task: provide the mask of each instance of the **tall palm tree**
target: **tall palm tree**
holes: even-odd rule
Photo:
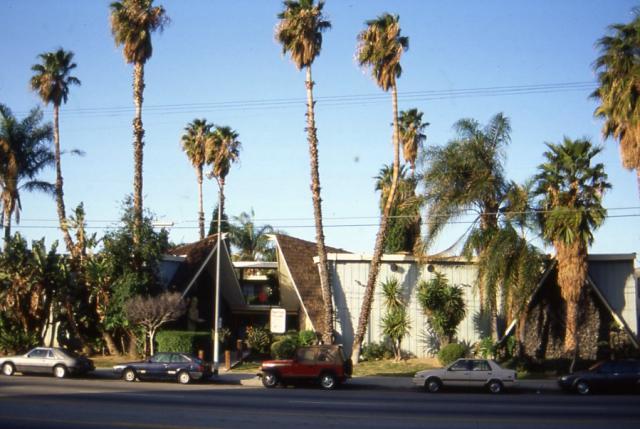
[[[30,191],[40,191],[53,195],[55,187],[50,183],[38,179],[38,175],[47,167],[54,165],[55,157],[48,145],[52,138],[52,129],[50,124],[41,124],[43,115],[39,108],[33,109],[22,121],[18,121],[7,106],[0,104],[0,189],[2,204],[2,218],[4,230],[5,247],[8,243],[11,235],[11,217],[15,216],[16,223],[19,223],[21,208],[20,194],[21,190]]]
[[[417,180],[412,176],[407,178],[405,167],[401,165],[398,180],[398,185],[390,215],[389,225],[384,244],[384,253],[409,252],[414,252],[420,241],[420,209],[422,201],[416,193]],[[380,210],[383,211],[389,194],[393,175],[393,167],[389,165],[384,165],[376,178],[375,190],[380,192]]]
[[[380,224],[377,234],[367,282],[356,333],[354,337],[352,352],[352,358],[354,365],[358,363],[361,347],[368,324],[380,264],[391,211],[397,188],[400,164],[400,139],[398,119],[397,92],[397,79],[402,73],[400,62],[401,56],[408,48],[409,41],[407,37],[401,35],[399,16],[385,13],[376,19],[365,22],[366,29],[359,33],[356,57],[360,66],[371,70],[372,76],[380,88],[385,92],[391,90],[392,100],[393,130],[393,162],[392,179],[388,197],[381,215]]]
[[[202,185],[203,181],[203,170],[206,159],[206,148],[212,137],[212,131],[213,124],[207,123],[206,119],[195,119],[184,128],[185,132],[181,139],[182,148],[185,153],[196,170],[199,196],[199,210],[198,214],[199,230],[199,234],[201,241],[205,236],[205,218],[204,214]]]
[[[33,65],[31,69],[35,72],[30,81],[31,89],[37,92],[45,105],[52,103],[54,119],[53,125],[56,171],[55,193],[58,216],[60,225],[67,250],[75,257],[75,247],[69,232],[64,200],[59,127],[59,111],[61,104],[67,102],[70,85],[80,85],[80,80],[69,73],[77,66],[73,61],[73,52],[64,50],[61,48],[54,52],[46,52],[39,55],[41,63]]]
[[[206,164],[211,165],[211,171],[208,176],[216,178],[219,188],[219,211],[224,214],[224,204],[225,198],[224,193],[224,189],[226,182],[226,177],[230,170],[231,164],[238,161],[239,153],[241,147],[241,143],[238,139],[238,133],[228,126],[217,126],[213,132],[207,146],[205,160]]]
[[[565,137],[562,143],[558,144],[547,143],[548,150],[544,153],[545,162],[539,166],[534,193],[539,199],[539,220],[544,239],[555,247],[558,266],[558,283],[562,296],[566,303],[566,322],[564,346],[566,352],[578,353],[578,305],[587,277],[587,263],[588,247],[593,243],[593,231],[603,224],[606,216],[606,211],[602,204],[602,197],[605,190],[611,188],[602,163],[593,164],[593,158],[602,151],[602,147],[594,147],[588,139],[579,139],[575,140]]]
[[[323,227],[322,206],[319,170],[317,130],[316,131],[313,95],[312,64],[321,51],[322,41],[322,33],[330,28],[331,24],[322,13],[324,2],[320,0],[317,4],[312,0],[284,0],[284,9],[278,16],[279,22],[276,28],[276,39],[282,46],[283,54],[289,53],[298,70],[306,68],[306,78],[305,83],[307,95],[307,122],[306,126],[310,160],[311,188],[316,234],[316,243],[319,260],[320,286],[324,303],[322,336],[325,343],[329,344],[333,343],[333,305]]]
[[[135,115],[133,120],[134,152],[134,243],[138,244],[140,240],[140,230],[142,226],[143,208],[142,194],[143,184],[142,172],[143,168],[143,144],[144,130],[142,120],[142,109],[144,84],[144,65],[152,56],[151,34],[157,30],[162,31],[169,19],[163,6],[153,6],[153,0],[121,0],[110,4],[111,13],[110,17],[111,29],[117,46],[122,45],[125,61],[134,65],[133,80],[133,96],[135,107]]]
[[[617,24],[610,26],[610,30],[613,34],[600,39],[597,43],[601,53],[594,65],[600,86],[593,92],[592,97],[598,99],[600,104],[595,111],[595,116],[605,119],[602,130],[603,136],[607,138],[612,137],[620,142],[620,148],[623,167],[636,171],[638,191],[640,195],[640,8],[635,8],[633,20],[627,24]]]
[[[234,254],[237,259],[246,261],[265,260],[273,260],[273,247],[267,235],[275,231],[270,225],[265,225],[259,226],[255,224],[255,215],[253,209],[249,213],[243,212],[238,216],[233,216],[234,224],[230,228],[230,236],[232,245],[238,249],[238,253]]]
[[[485,251],[498,228],[498,220],[499,210],[507,191],[507,186],[503,169],[505,147],[510,141],[510,121],[501,113],[497,113],[484,128],[477,121],[470,119],[462,119],[453,126],[459,135],[445,146],[428,150],[426,155],[427,165],[423,179],[424,183],[424,201],[427,206],[427,230],[425,242],[425,250],[429,247],[450,221],[469,211],[477,213],[476,223],[470,231],[464,247],[467,255],[477,254],[480,260],[486,258]],[[484,272],[478,270],[478,284],[481,300],[487,304],[492,320],[492,335],[497,339],[498,333],[497,295],[494,290],[485,291]]]
[[[399,112],[399,126],[400,138],[403,149],[404,160],[410,164],[412,172],[412,176],[415,175],[415,163],[423,144],[426,140],[425,128],[431,124],[422,121],[423,113],[415,108]]]

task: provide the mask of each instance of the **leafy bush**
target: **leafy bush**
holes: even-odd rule
[[[273,358],[278,359],[288,359],[293,357],[296,349],[298,345],[296,339],[291,337],[286,336],[281,339],[275,342],[271,346],[271,354]]]
[[[441,364],[444,366],[448,365],[457,359],[465,357],[467,352],[467,348],[464,345],[456,343],[451,343],[441,348],[441,349],[438,353],[438,358]]]
[[[460,287],[453,285],[449,285],[445,276],[441,273],[435,272],[435,277],[428,282],[422,281],[418,287],[418,300],[430,324],[434,331],[438,336],[441,344],[446,344],[453,341],[457,330],[457,327],[464,318],[466,314],[466,306],[463,295],[463,291]]]
[[[38,345],[39,339],[37,333],[26,333],[21,329],[15,326],[7,329],[0,327],[0,352],[3,354],[8,354],[21,353],[26,351],[29,349]]]
[[[310,330],[299,331],[297,338],[298,344],[300,346],[308,346],[316,344],[317,338],[316,334],[314,331]]]
[[[249,347],[255,352],[260,354],[264,354],[268,353],[271,343],[271,335],[268,330],[258,327],[248,327],[246,333],[246,342]]]
[[[371,361],[385,359],[391,359],[394,355],[392,348],[385,342],[380,343],[372,343],[364,344],[361,351],[360,359],[364,361]]]
[[[158,345],[157,350],[159,352],[172,352],[195,353],[198,349],[207,350],[211,334],[208,332],[184,331],[160,331],[156,336],[156,341]]]
[[[476,354],[480,356],[485,359],[491,358],[495,358],[497,348],[497,344],[493,342],[492,337],[484,337],[477,343],[475,348],[476,350]]]

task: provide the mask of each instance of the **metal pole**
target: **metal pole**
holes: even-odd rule
[[[218,211],[217,226],[217,238],[216,261],[215,297],[214,310],[214,323],[213,346],[213,358],[214,374],[218,374],[219,364],[219,338],[218,334],[219,328],[219,299],[220,293],[219,289],[220,279],[220,263],[221,241],[221,205],[222,193],[220,188],[219,191]]]

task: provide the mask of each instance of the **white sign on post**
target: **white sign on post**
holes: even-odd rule
[[[286,332],[286,310],[282,308],[272,308],[270,311],[270,329],[272,333],[282,334]]]

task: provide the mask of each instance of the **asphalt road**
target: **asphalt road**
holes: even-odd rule
[[[55,379],[51,377],[16,376],[0,378],[0,428],[74,429],[79,428],[192,429],[243,428],[404,428],[606,428],[640,428],[640,395],[598,395],[583,397],[555,392],[516,392],[493,395],[480,391],[472,393],[458,391],[430,394],[414,389],[374,390],[351,384],[334,391],[325,391],[312,387],[266,389],[218,382],[186,385],[164,382],[141,382],[131,383],[110,379]]]

